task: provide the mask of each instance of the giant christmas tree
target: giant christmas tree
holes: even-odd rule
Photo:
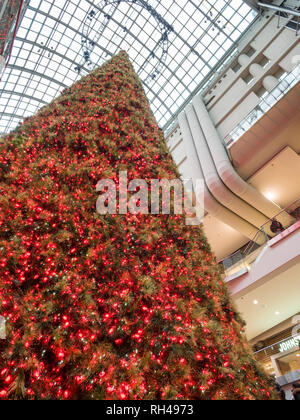
[[[126,54],[122,52],[95,72],[80,81],[3,140],[0,147],[0,314],[6,321],[7,338],[0,341],[0,399],[266,399],[275,398],[270,381],[260,369],[245,341],[242,324],[230,301],[217,264],[199,227],[185,226],[185,215],[101,215],[96,212],[97,182],[105,178],[118,180],[118,171],[127,170],[129,179],[172,179],[179,176],[152,114],[141,84]]]

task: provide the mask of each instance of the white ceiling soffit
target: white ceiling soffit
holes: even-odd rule
[[[266,165],[258,171],[249,179],[249,183],[256,188],[269,199],[284,208],[289,206],[297,200],[299,200],[292,206],[291,211],[300,206],[300,182],[299,184],[300,175],[300,156],[293,150],[289,147],[286,147],[278,154]]]
[[[238,310],[247,324],[246,328],[246,332],[248,340],[252,340],[299,312],[300,308],[299,298],[300,292],[300,280],[299,276],[300,270],[300,257],[290,263],[288,267],[284,267],[279,274],[275,274],[270,280],[241,297],[236,300],[236,305]]]

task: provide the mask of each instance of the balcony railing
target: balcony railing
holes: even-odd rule
[[[220,262],[222,264],[227,276],[233,275],[233,272],[237,272],[243,268],[247,268],[253,264],[256,260],[260,252],[264,247],[270,238],[265,231],[265,227],[273,222],[270,218],[257,232],[252,241],[251,240],[248,244]],[[274,218],[278,217],[278,216],[284,212],[287,212],[293,216],[296,220],[300,220],[300,197],[288,206],[280,211]],[[265,236],[265,245],[258,245],[257,238],[263,235]]]
[[[300,78],[300,65],[298,65],[292,72],[288,73],[284,73],[281,77],[277,86],[270,92],[266,92],[262,95],[260,103],[227,135],[224,140],[226,145],[228,146],[237,141],[241,137],[261,118],[282,98],[299,82]]]

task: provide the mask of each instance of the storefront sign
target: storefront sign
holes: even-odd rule
[[[280,344],[280,345],[279,349],[281,353],[297,348],[299,348],[300,344],[300,336],[298,336],[290,339]]]

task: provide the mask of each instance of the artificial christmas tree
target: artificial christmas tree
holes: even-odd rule
[[[199,227],[185,226],[185,215],[98,215],[95,206],[99,195],[95,188],[100,179],[112,179],[118,182],[118,172],[128,170],[128,179],[175,179],[179,175],[152,114],[141,84],[125,52],[121,53],[103,66],[80,81],[3,140],[0,150],[0,314],[6,321],[6,340],[0,340],[0,399],[275,399],[271,382],[260,369],[246,343],[241,321],[231,304],[217,264]]]

